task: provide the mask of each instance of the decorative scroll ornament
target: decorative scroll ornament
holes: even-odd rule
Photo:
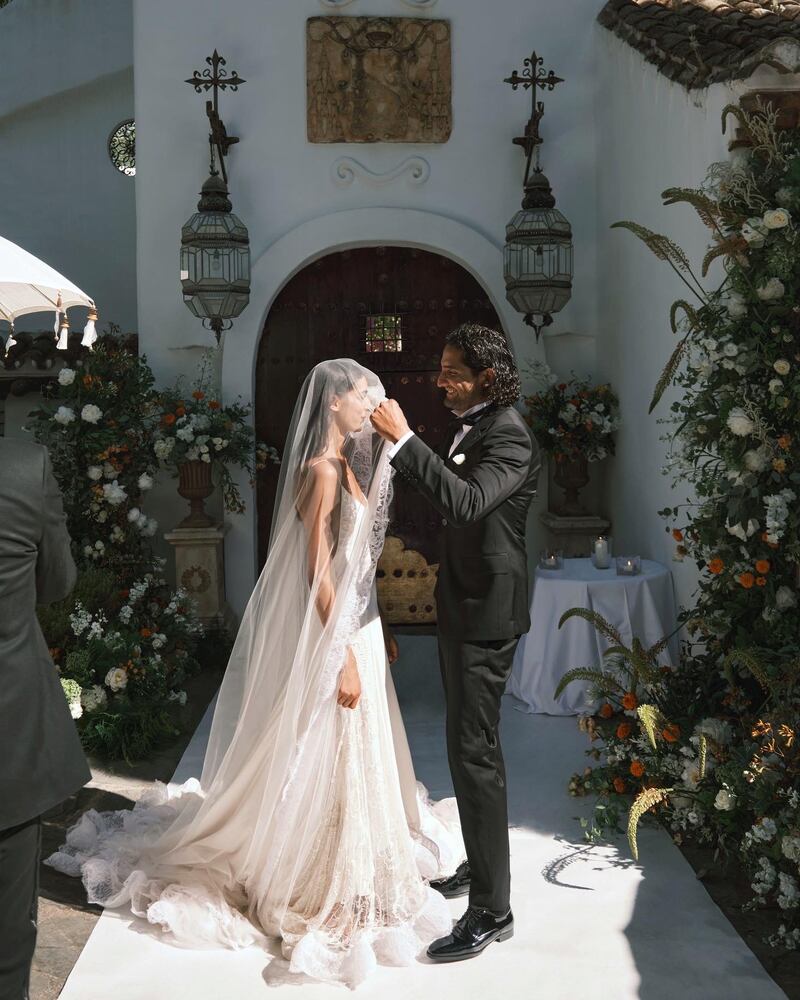
[[[328,9],[340,9],[345,7],[355,1],[353,0],[320,0],[321,6]]]
[[[371,169],[357,159],[348,156],[339,158],[332,166],[332,175],[335,182],[341,186],[350,186],[357,178],[373,185],[380,186],[390,183],[406,174],[410,183],[416,186],[426,183],[430,175],[430,165],[427,160],[419,156],[410,156],[392,168],[384,172],[378,172]]]
[[[437,2],[437,0],[401,0],[402,3],[411,8],[419,10],[432,8]]]

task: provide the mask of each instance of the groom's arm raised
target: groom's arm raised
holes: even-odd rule
[[[491,447],[468,476],[462,478],[446,466],[445,462],[416,435],[410,435],[399,407],[391,401],[373,414],[373,423],[383,436],[402,444],[391,457],[391,463],[455,526],[465,526],[479,520],[500,504],[524,483],[529,474],[532,451],[531,439],[525,428],[513,423],[503,423],[492,428]]]

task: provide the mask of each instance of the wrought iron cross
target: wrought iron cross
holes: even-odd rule
[[[237,91],[240,85],[246,82],[235,70],[230,76],[225,69],[226,61],[215,48],[212,56],[206,58],[207,68],[201,72],[196,70],[186,82],[193,86],[197,93],[213,91],[213,100],[206,101],[206,111],[210,125],[209,143],[210,147],[210,168],[212,174],[216,174],[214,150],[217,150],[223,178],[227,185],[225,161],[230,146],[239,142],[239,137],[228,135],[225,125],[218,113],[218,92],[229,88],[233,91]]]
[[[515,91],[520,87],[531,90],[532,103],[531,116],[526,125],[524,135],[513,139],[513,143],[523,147],[527,158],[525,178],[526,184],[529,177],[532,159],[535,151],[536,155],[535,171],[540,172],[538,157],[538,147],[543,141],[539,132],[539,123],[544,113],[544,105],[542,101],[537,100],[537,88],[552,91],[563,79],[556,76],[552,69],[546,74],[543,69],[543,58],[538,56],[533,50],[531,57],[525,59],[522,74],[515,69],[510,77],[504,79]]]

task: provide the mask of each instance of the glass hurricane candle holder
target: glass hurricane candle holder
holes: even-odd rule
[[[563,568],[563,554],[562,550],[548,550],[540,551],[539,567],[543,569],[556,570]]]
[[[616,558],[616,571],[618,575],[635,575],[641,572],[641,558],[638,556],[620,556]]]
[[[594,566],[599,569],[609,569],[611,565],[612,539],[608,536],[602,535],[595,539],[592,546],[591,559]]]

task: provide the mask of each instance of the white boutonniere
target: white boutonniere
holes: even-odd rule
[[[452,462],[457,465],[461,465],[465,460],[466,456],[462,453],[452,456]]]

